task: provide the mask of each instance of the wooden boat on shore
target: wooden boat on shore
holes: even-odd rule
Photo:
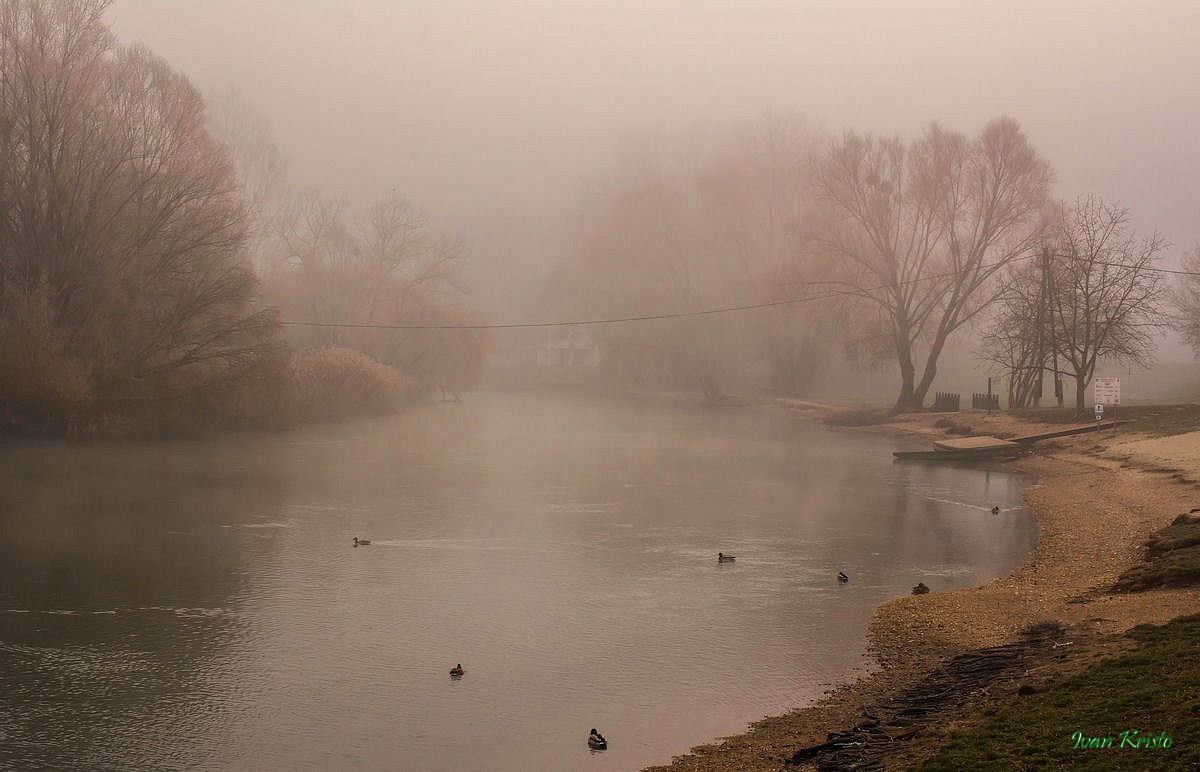
[[[902,451],[894,452],[894,458],[905,460],[926,461],[968,461],[1015,457],[1023,451],[1022,446],[1014,442],[986,436],[970,437],[934,440],[934,451]]]
[[[1114,427],[1116,422],[1083,425],[1045,433],[1029,435],[1008,440],[987,436],[977,436],[935,440],[934,449],[929,451],[894,451],[894,460],[946,462],[962,462],[1013,459],[1025,453],[1035,443],[1042,440],[1069,436]]]
[[[992,460],[1005,460],[1019,457],[1023,451],[1022,447],[987,450],[971,450],[949,451],[943,450],[921,451],[895,451],[893,455],[895,460],[949,462]]]

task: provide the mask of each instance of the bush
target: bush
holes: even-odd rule
[[[81,362],[66,353],[66,332],[56,325],[47,288],[22,297],[14,293],[0,300],[0,428],[41,430],[53,426],[66,427],[78,412],[91,406],[94,401],[94,385],[91,371]]]
[[[294,352],[288,364],[290,413],[295,421],[302,422],[329,420],[360,415],[381,415],[393,412],[403,403],[415,400],[419,395],[417,385],[394,369],[354,350],[330,346],[304,349]]]

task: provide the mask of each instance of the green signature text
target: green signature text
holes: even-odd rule
[[[1158,735],[1143,734],[1138,730],[1126,730],[1115,736],[1095,737],[1090,737],[1077,730],[1070,737],[1073,749],[1130,748],[1146,749],[1151,748],[1171,748],[1174,740],[1163,732]]]

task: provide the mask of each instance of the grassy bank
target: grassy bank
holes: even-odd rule
[[[990,714],[974,728],[953,733],[941,750],[919,768],[930,771],[1049,768],[1095,770],[1126,768],[1163,769],[1200,769],[1200,615],[1191,615],[1158,627],[1147,625],[1131,629],[1126,636],[1139,644],[1132,653],[1103,661],[1069,677],[1053,679],[1041,687],[1023,687],[1013,699],[985,711]],[[1164,736],[1171,738],[1171,747],[1142,746]]]

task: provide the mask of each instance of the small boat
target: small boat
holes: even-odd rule
[[[720,552],[718,554],[718,563],[735,562],[735,556],[731,555],[726,555]]]
[[[451,678],[461,678],[465,672],[465,671],[460,664],[456,664],[456,666],[449,671]]]
[[[607,740],[594,729],[593,728],[588,738],[588,747],[594,750],[603,750],[607,749]]]
[[[367,539],[359,539],[358,537],[354,537],[353,542],[355,547],[360,546],[365,546],[371,544],[371,540]]]
[[[983,461],[1016,458],[1022,454],[1022,449],[1019,445],[1017,448],[1005,448],[982,450],[893,451],[894,460],[907,461],[925,461],[946,462]]]

